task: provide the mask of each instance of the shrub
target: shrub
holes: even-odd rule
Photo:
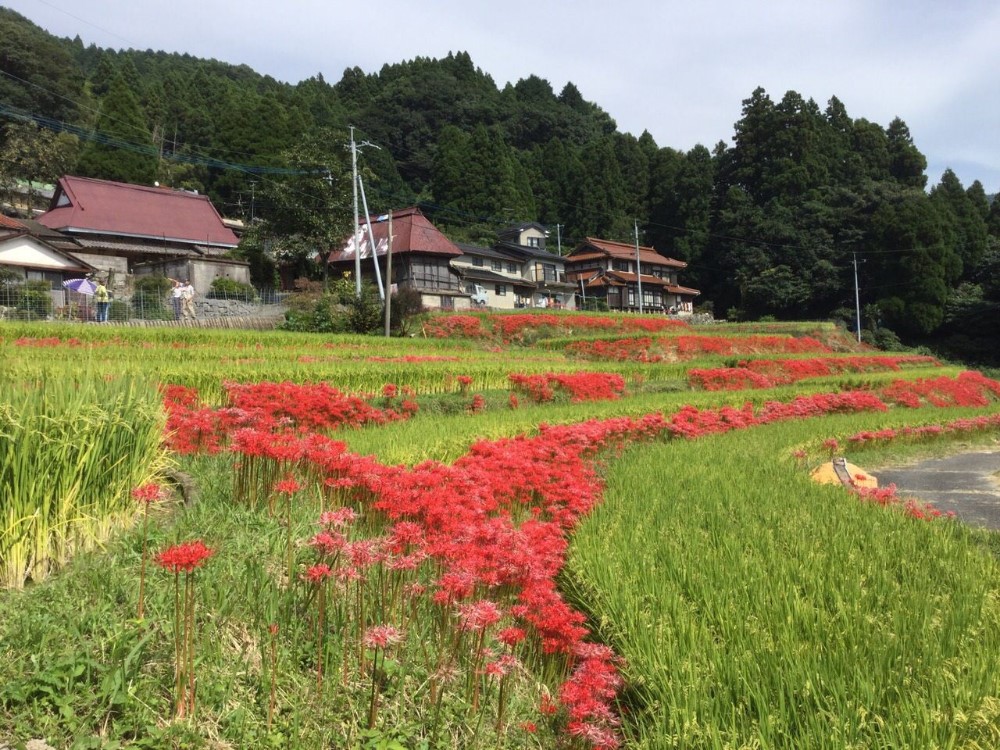
[[[29,280],[17,287],[14,295],[19,318],[31,320],[48,317],[52,314],[53,308],[50,283],[43,280]]]
[[[258,296],[257,292],[252,285],[237,281],[233,279],[225,277],[218,277],[212,281],[211,288],[206,297],[210,299],[220,299],[235,300],[247,302],[254,302],[258,301]]]
[[[174,316],[172,311],[166,306],[165,301],[172,285],[170,280],[160,275],[138,277],[135,281],[134,291],[132,299],[132,307],[135,314],[139,319],[155,320],[172,319]]]

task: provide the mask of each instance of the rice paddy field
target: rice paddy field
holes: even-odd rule
[[[429,316],[412,339],[334,337],[305,334],[0,323],[0,748],[350,748],[381,750],[468,748],[987,748],[1000,747],[1000,573],[996,532],[972,528],[888,487],[816,483],[810,472],[839,455],[866,469],[996,443],[1000,432],[1000,382],[923,354],[864,350],[830,324],[812,323],[692,327],[660,317],[519,313]]]

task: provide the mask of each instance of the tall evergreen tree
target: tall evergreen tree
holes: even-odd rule
[[[620,167],[615,155],[613,142],[608,136],[589,144],[582,151],[580,161],[581,172],[575,183],[575,188],[571,194],[572,205],[569,209],[568,234],[578,237],[593,236],[616,240],[624,240],[631,236],[634,215],[627,204],[627,196]]]
[[[931,201],[938,209],[949,232],[949,241],[960,258],[967,275],[978,265],[986,250],[988,232],[985,218],[982,212],[982,205],[977,205],[951,169],[947,169],[943,175],[939,184],[932,188],[930,196]]]
[[[926,158],[917,149],[907,126],[898,116],[890,124],[887,130],[890,175],[902,185],[924,189],[926,185],[927,179],[925,172],[927,165]]]
[[[157,152],[146,124],[147,120],[139,102],[138,96],[128,86],[123,76],[117,75],[113,81],[101,103],[94,140],[85,147],[75,169],[82,175],[139,184],[151,184],[157,173]]]

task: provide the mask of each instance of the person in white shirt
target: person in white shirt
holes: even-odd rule
[[[175,320],[179,320],[181,316],[183,301],[183,296],[185,285],[183,282],[175,279],[168,279],[173,282],[173,287],[171,291],[171,301]]]
[[[197,318],[194,305],[195,290],[192,284],[188,280],[182,287],[181,297],[182,303],[182,314],[185,319],[189,318],[193,320]]]

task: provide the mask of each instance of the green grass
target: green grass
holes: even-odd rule
[[[895,510],[864,504],[840,487],[815,485],[790,457],[792,449],[822,436],[841,436],[887,420],[884,415],[853,415],[777,425],[689,442],[679,441],[633,447],[610,467],[604,504],[583,523],[574,536],[568,577],[577,602],[586,607],[610,643],[624,657],[631,690],[623,697],[630,748],[708,747],[831,748],[862,747],[994,747],[1000,739],[1000,677],[994,667],[1000,641],[1000,568],[976,535],[953,521],[921,522]],[[930,413],[893,412],[892,421],[928,420]]]

